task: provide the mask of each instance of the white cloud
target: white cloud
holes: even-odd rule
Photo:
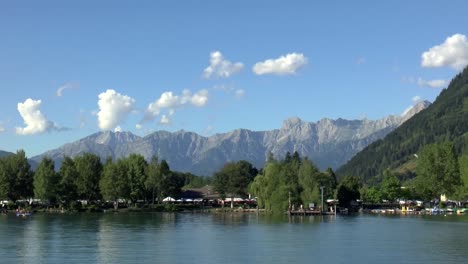
[[[416,103],[421,101],[421,97],[419,96],[414,96],[412,99],[413,103]]]
[[[171,121],[169,117],[165,115],[162,115],[160,120],[160,124],[165,125],[167,125],[171,123]]]
[[[149,104],[145,112],[145,115],[143,121],[147,121],[152,120],[160,114],[162,110],[166,110],[169,116],[173,116],[176,110],[182,107],[187,106],[204,107],[208,102],[209,98],[209,94],[208,90],[204,89],[200,90],[193,94],[190,90],[184,89],[181,95],[177,95],[170,91],[165,92],[156,100],[152,103]],[[169,117],[165,115],[165,119],[169,119]]]
[[[79,88],[79,83],[69,82],[62,85],[57,89],[56,94],[59,97],[63,96],[64,91],[68,89],[75,89]]]
[[[241,89],[237,89],[235,92],[236,99],[237,98],[242,98],[245,94],[245,90]]]
[[[308,63],[308,59],[301,53],[291,53],[284,56],[282,56],[276,59],[269,59],[262,62],[256,63],[253,67],[253,72],[258,75],[268,74],[285,75],[295,74],[298,69],[299,69]]]
[[[116,128],[115,126],[114,132],[122,132],[122,130],[121,126],[117,126]]]
[[[140,124],[136,124],[135,128],[136,126],[136,130],[137,128],[139,130],[143,128],[144,127]]]
[[[227,78],[238,72],[242,70],[244,66],[242,62],[233,63],[227,60],[226,61],[220,51],[215,51],[210,53],[210,65],[205,69],[203,74],[205,78],[209,79],[213,77],[218,78]]]
[[[418,86],[422,87],[439,88],[443,88],[447,86],[448,82],[445,80],[441,79],[429,80],[425,80],[421,78],[418,78],[417,82]]]
[[[110,89],[98,95],[99,101],[98,99],[99,112],[97,113],[98,119],[98,125],[101,130],[111,130],[117,128],[118,126],[134,108],[135,100],[129,96],[118,93],[114,90]]]
[[[455,34],[447,38],[444,43],[435,46],[431,48],[427,51],[422,54],[422,58],[421,67],[438,67],[449,66],[455,69],[459,70],[468,64],[468,41],[465,35],[459,34]]]
[[[20,135],[30,135],[48,132],[52,130],[61,130],[52,122],[46,119],[46,118],[42,113],[40,109],[41,104],[41,100],[34,100],[28,97],[22,104],[21,102],[17,104],[17,109],[24,121],[25,127],[16,127],[16,133]]]
[[[208,90],[204,89],[199,91],[192,96],[191,95],[190,101],[194,106],[201,107],[205,105],[208,101]]]
[[[5,128],[1,125],[0,126],[0,133],[5,132]]]

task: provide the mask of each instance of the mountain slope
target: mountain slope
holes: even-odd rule
[[[387,168],[396,168],[406,162],[425,145],[448,140],[454,142],[458,152],[461,153],[468,145],[466,142],[466,137],[462,136],[468,132],[468,67],[453,79],[447,89],[443,90],[432,105],[415,115],[389,134],[383,140],[379,140],[371,144],[355,156],[336,172],[340,175],[351,175],[360,176],[365,179],[369,179],[377,175]]]
[[[6,156],[11,155],[14,153],[3,151],[0,150],[0,158]]]
[[[366,120],[323,119],[317,122],[305,122],[298,118],[291,118],[284,121],[281,128],[269,131],[252,131],[244,129],[239,129],[226,133],[205,137],[192,132],[180,131],[176,132],[158,131],[144,137],[139,137],[128,132],[100,132],[32,158],[37,163],[46,155],[56,161],[58,167],[64,156],[74,157],[87,152],[95,153],[103,159],[110,157],[117,159],[128,156],[133,153],[142,154],[148,161],[154,155],[166,160],[174,170],[191,172],[200,175],[211,175],[222,167],[226,162],[242,160],[247,160],[259,168],[263,166],[270,152],[276,157],[281,158],[288,152],[298,151],[302,156],[307,156],[316,163],[319,168],[324,169],[328,167],[336,168],[344,163],[359,151],[371,143],[383,137],[398,126],[411,115],[418,111],[421,107],[415,106],[416,111],[410,111],[402,116],[389,116],[376,121]]]

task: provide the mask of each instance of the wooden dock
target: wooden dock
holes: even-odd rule
[[[290,210],[292,211],[287,211],[287,214],[291,216],[305,216],[322,215],[335,215],[335,213],[331,212],[322,212],[318,210]]]

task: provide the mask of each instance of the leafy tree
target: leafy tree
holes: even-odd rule
[[[377,204],[377,203],[381,203],[382,199],[382,195],[378,187],[374,186],[373,186],[369,188],[365,187],[361,189],[360,194],[361,192],[361,197],[363,201],[363,202]]]
[[[76,181],[77,189],[79,196],[84,199],[91,200],[97,200],[100,194],[99,187],[99,183],[102,169],[102,165],[100,159],[96,154],[86,153],[81,156],[76,157],[74,160],[78,174]]]
[[[40,163],[34,175],[34,183],[33,181],[34,189],[34,193],[36,198],[49,201],[53,203],[56,201],[59,189],[59,180],[60,180],[58,175],[55,171],[54,161],[48,157],[44,157]]]
[[[398,198],[400,198],[401,192],[401,184],[397,177],[393,174],[392,174],[390,170],[387,169],[384,173],[384,178],[381,185],[381,190],[382,198],[390,201],[394,201]]]
[[[320,172],[309,160],[302,162],[298,172],[298,177],[299,183],[302,188],[302,191],[300,197],[302,202],[306,204],[312,203],[312,202],[317,204],[321,201],[320,184],[318,180]]]
[[[67,205],[72,201],[75,201],[78,197],[76,181],[78,174],[74,161],[69,157],[64,157],[59,172],[60,183],[59,184],[58,197],[59,201]]]
[[[162,180],[162,176],[160,173],[160,169],[158,158],[157,156],[153,156],[150,163],[148,164],[147,171],[147,175],[146,179],[145,184],[146,189],[151,193],[152,197],[151,202],[153,206],[154,202],[157,195],[157,188],[159,187]]]
[[[219,172],[215,173],[213,181],[214,189],[219,192],[220,196],[224,199],[227,195],[231,195],[231,209],[233,206],[233,201],[234,195],[238,195],[245,196],[247,192],[247,188],[249,184],[254,178],[257,171],[251,164],[246,161],[240,161],[236,163],[227,163]]]
[[[20,150],[14,155],[6,156],[0,159],[0,196],[15,201],[22,198],[27,198],[33,196],[33,173],[31,170],[24,151]]]
[[[133,202],[135,202],[139,199],[144,199],[146,196],[145,187],[146,175],[146,171],[147,163],[143,156],[138,154],[132,154],[126,159],[128,168],[127,175],[130,187],[130,197]]]
[[[336,195],[336,197],[339,201],[340,205],[344,206],[349,208],[352,201],[354,201],[360,198],[360,191],[359,193],[360,186],[360,182],[358,178],[353,176],[345,176],[340,182],[337,188]]]
[[[117,198],[128,198],[129,194],[129,190],[128,183],[126,176],[126,170],[125,162],[120,160],[116,163],[113,162],[112,158],[108,158],[105,163],[103,167],[102,176],[99,184],[102,195],[104,199],[114,201],[115,206],[116,210],[118,206]]]
[[[435,198],[442,194],[445,194],[449,196],[454,194],[458,186],[463,185],[460,176],[460,170],[456,153],[452,144],[448,142],[443,142],[445,143],[432,144],[425,147],[421,152],[419,156],[418,163],[416,171],[417,171],[416,188],[419,195],[424,198],[429,199]]]

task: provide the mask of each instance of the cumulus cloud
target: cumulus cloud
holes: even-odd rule
[[[0,126],[0,133],[5,132],[5,128],[1,125]]]
[[[143,128],[144,127],[140,124],[136,124],[135,128],[136,126],[136,130],[137,128],[139,130]]]
[[[21,102],[17,104],[17,109],[24,121],[25,127],[16,127],[16,133],[20,135],[30,135],[42,133],[47,132],[54,130],[63,130],[46,118],[43,114],[40,109],[41,104],[41,100],[34,100],[28,97],[22,104]]]
[[[167,125],[171,123],[171,121],[169,117],[165,115],[162,115],[160,120],[160,124],[165,125]]]
[[[449,66],[457,70],[461,69],[468,64],[468,41],[465,35],[459,34],[455,34],[447,38],[444,43],[435,46],[431,48],[427,51],[422,54],[422,61],[421,63],[422,67],[438,67]]]
[[[291,53],[280,57],[276,59],[269,59],[262,62],[259,62],[254,65],[252,70],[255,74],[260,75],[266,74],[285,75],[295,74],[297,70],[304,66],[308,63],[308,59],[301,53]]]
[[[224,58],[220,51],[215,51],[210,53],[210,65],[206,68],[204,70],[203,76],[208,79],[213,78],[227,78],[238,72],[242,70],[244,66],[242,62],[233,63],[229,61]]]
[[[98,125],[101,130],[109,130],[116,129],[119,125],[128,115],[134,109],[135,100],[129,96],[118,93],[114,90],[110,89],[105,92],[99,94],[98,99],[99,98],[98,102],[99,110],[97,114],[98,118]]]
[[[70,89],[75,89],[79,88],[79,83],[69,82],[62,85],[57,89],[56,94],[59,97],[63,96],[64,91]]]
[[[117,126],[116,128],[115,126],[114,132],[122,132],[122,130],[121,126]]]
[[[443,88],[447,86],[448,82],[445,80],[441,79],[429,80],[425,80],[421,78],[418,78],[417,82],[418,86],[422,87],[439,88]]]
[[[204,89],[196,92],[193,95],[191,91],[186,89],[182,93],[181,95],[177,95],[170,91],[162,93],[160,97],[156,100],[148,105],[147,109],[145,111],[145,115],[143,121],[149,121],[155,119],[159,115],[160,115],[162,110],[166,110],[169,116],[174,116],[176,109],[186,106],[204,107],[208,102],[209,98],[209,94],[208,90]],[[166,123],[162,121],[170,120],[167,115],[163,115],[164,118],[161,119],[161,125]]]

